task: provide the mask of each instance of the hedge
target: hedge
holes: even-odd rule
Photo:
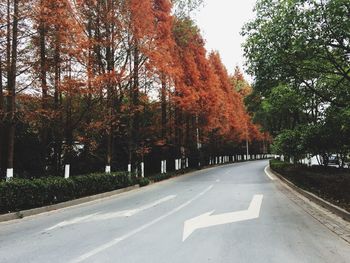
[[[295,166],[295,165],[285,162],[280,161],[280,160],[279,160],[274,159],[270,160],[270,168],[275,171],[279,173],[283,173],[287,172]]]
[[[50,177],[30,180],[28,179],[14,179],[7,182],[0,182],[0,213],[12,212],[54,204],[71,200],[87,196],[115,190],[119,189],[140,183],[141,187],[149,183],[148,180],[135,178],[128,175],[128,173],[113,173],[111,174],[92,174],[72,177],[68,179],[66,179],[59,177]]]

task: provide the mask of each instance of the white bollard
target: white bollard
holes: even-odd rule
[[[141,177],[144,178],[144,162],[141,162]]]
[[[67,179],[69,178],[70,174],[70,166],[71,165],[67,164],[65,166],[65,171],[64,178]]]
[[[164,173],[167,173],[167,162],[168,161],[164,160]]]
[[[108,164],[105,168],[105,173],[111,173],[111,166],[109,165]]]
[[[165,161],[161,160],[161,174],[165,173],[164,172],[164,162]]]
[[[175,171],[179,170],[178,169],[178,159],[175,159]]]
[[[13,177],[13,168],[9,168],[8,170],[7,168],[6,177],[6,181],[8,181],[12,179]]]
[[[131,164],[128,164],[128,172],[131,173]]]
[[[178,164],[179,170],[183,169],[182,168],[182,159],[178,159],[179,166]]]
[[[218,157],[215,157],[215,164],[218,164]]]
[[[186,168],[190,167],[189,166],[189,160],[190,159],[186,158]]]

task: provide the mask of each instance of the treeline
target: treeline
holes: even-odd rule
[[[229,76],[217,52],[213,52],[208,55],[198,28],[188,15],[200,1],[141,0],[6,0],[2,0],[0,8],[0,160],[2,175],[15,171],[15,175],[22,177],[50,175],[61,175],[64,164],[71,164],[73,174],[105,170],[126,170],[129,163],[134,171],[145,158],[150,166],[145,170],[157,172],[160,168],[157,160],[189,155],[194,165],[217,154],[243,152],[242,141],[264,141],[264,137],[252,122],[245,109],[243,98],[251,89],[237,68],[234,76]],[[255,143],[257,152],[263,143]]]
[[[309,155],[320,155],[324,161],[324,165],[328,165],[328,159],[331,154],[337,154],[342,161],[341,165],[347,162],[350,151],[350,15],[350,5],[348,0],[328,0],[324,1],[302,0],[287,1],[259,0],[256,6],[256,19],[245,26],[243,33],[247,38],[245,45],[245,51],[250,73],[256,76],[254,87],[254,91],[246,100],[250,111],[255,111],[254,118],[275,138],[274,149],[276,153],[282,154],[296,162]]]

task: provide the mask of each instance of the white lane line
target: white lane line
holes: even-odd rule
[[[273,180],[273,181],[277,179],[268,171],[268,167],[270,166],[266,166],[264,170],[265,174],[272,180]]]
[[[45,229],[45,231],[49,231],[58,228],[70,225],[86,222],[92,222],[111,219],[123,217],[129,217],[156,206],[175,198],[177,196],[175,195],[170,195],[161,199],[146,205],[142,206],[141,207],[129,210],[125,210],[109,213],[99,214],[101,213],[96,213],[89,215],[81,217],[79,217],[61,222],[49,228]]]
[[[96,213],[85,216],[79,217],[69,220],[64,221],[57,224],[49,228],[45,229],[45,231],[50,231],[60,227],[62,227],[79,223],[88,221],[90,218],[97,215],[97,213]]]
[[[71,262],[72,263],[78,263],[83,261],[94,256],[103,251],[111,247],[132,236],[148,228],[162,220],[170,216],[189,205],[193,202],[195,201],[206,193],[213,188],[213,185],[211,185],[194,197],[181,205],[177,207],[165,214],[153,220],[148,223],[143,225],[136,229],[120,237],[116,238],[109,242],[98,247],[87,253],[82,255]]]

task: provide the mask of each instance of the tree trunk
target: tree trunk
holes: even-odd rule
[[[107,131],[107,166],[111,166],[113,154],[114,132],[114,114],[113,107],[114,95],[112,83],[110,83],[110,77],[112,76],[108,76],[107,93],[107,100],[108,122],[109,120]],[[109,45],[106,49],[107,71],[111,75],[114,70],[114,64],[113,60],[114,54],[113,47],[113,43],[110,43],[110,47]],[[107,25],[106,31],[108,36],[112,35],[111,34],[109,26]]]
[[[136,148],[138,144],[139,134],[139,126],[140,128],[139,121],[139,108],[138,110],[139,104],[139,66],[140,62],[139,58],[140,54],[139,53],[139,48],[136,40],[134,44],[133,63],[133,80],[132,85],[130,91],[130,100],[131,98],[130,107],[130,111],[131,116],[129,126],[129,164],[132,164],[133,168],[136,161],[134,157]]]
[[[11,63],[9,68],[8,77],[8,89],[7,104],[8,126],[8,134],[7,169],[14,169],[14,152],[15,130],[15,113],[16,93],[15,95],[16,87],[16,77],[17,55],[17,47],[18,25],[18,13],[19,15],[18,6],[18,0],[14,0],[13,5],[14,14],[13,12],[12,31],[12,36],[11,59]]]
[[[54,110],[55,110],[57,114],[60,110],[60,86],[59,88],[60,82],[60,51],[60,39],[58,29],[56,29],[54,59]],[[60,129],[58,125],[62,121],[61,118],[61,113],[59,118],[55,118],[55,123],[53,124],[54,130],[53,134],[54,138],[54,168],[56,175],[60,175],[61,165],[61,156],[62,148],[61,150],[62,141],[62,137],[60,134]]]
[[[4,137],[4,126],[3,122],[4,118],[4,105],[3,86],[3,80],[2,75],[3,77],[2,70],[2,59],[0,55],[0,178],[2,177],[3,161],[3,149],[4,143],[3,145]]]
[[[42,18],[41,20],[40,18],[39,30],[40,48],[40,74],[42,94],[42,108],[44,112],[48,109],[47,105],[48,99],[47,76],[46,50],[46,30],[45,23]],[[46,119],[48,119],[44,117],[41,121],[42,124],[41,139],[42,158],[44,158],[45,162],[44,161],[45,167],[45,173],[46,171],[48,155],[48,133],[49,133],[47,124],[46,123]],[[42,0],[40,5],[43,5],[44,1]],[[42,13],[41,16],[43,15]]]
[[[139,49],[137,41],[136,41],[134,53],[134,61],[133,78],[132,99],[133,109],[133,113],[132,111],[133,117],[132,138],[134,145],[134,147],[137,147],[139,138],[140,118],[140,112],[139,108],[140,104],[139,99],[139,68],[140,60],[139,55],[140,57]]]
[[[161,136],[166,142],[167,136],[167,104],[166,97],[167,99],[166,82],[165,76],[166,75],[162,74],[161,81],[162,81],[161,96],[161,114],[162,112],[161,121],[162,125],[161,130]]]

